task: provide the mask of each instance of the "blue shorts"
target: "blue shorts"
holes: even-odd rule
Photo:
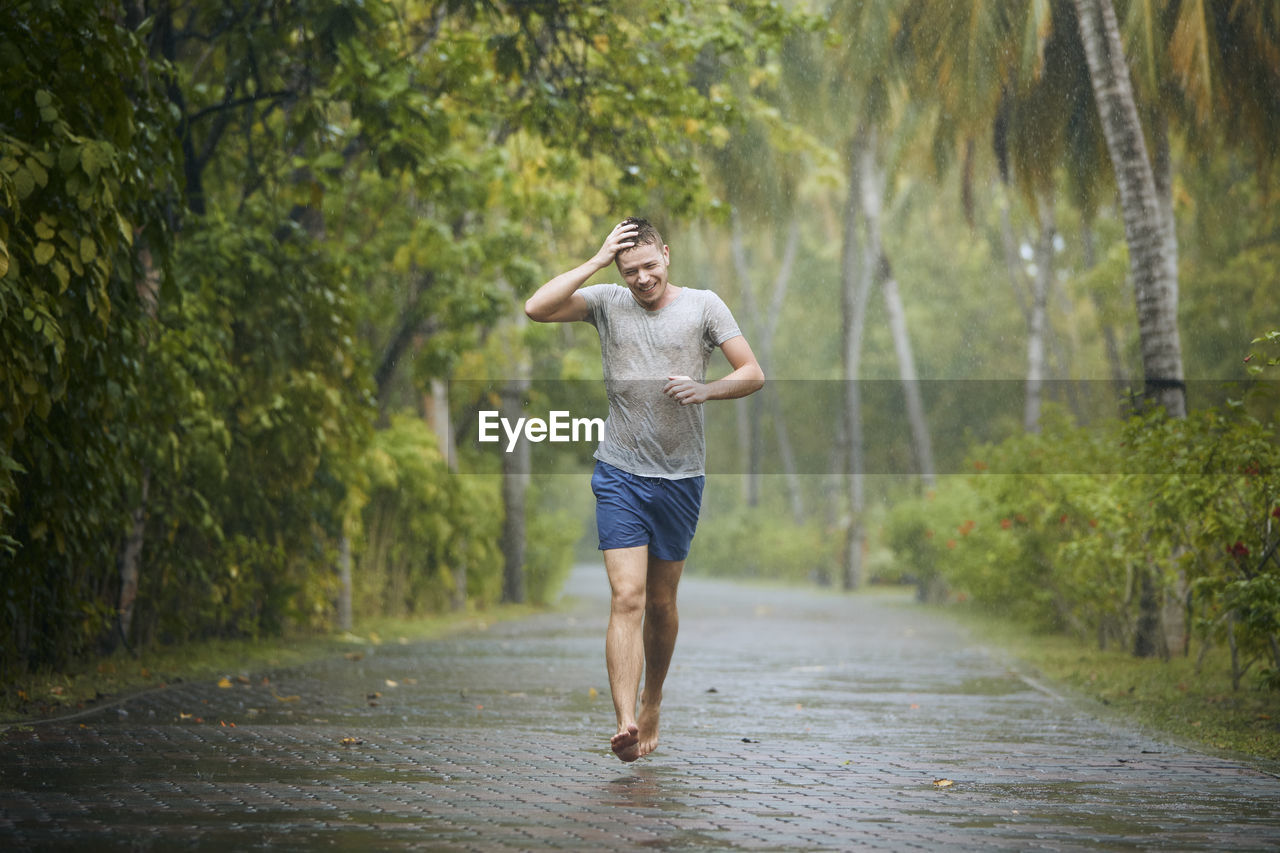
[[[700,476],[675,480],[634,475],[598,460],[590,483],[597,500],[596,519],[600,550],[648,545],[650,554],[661,560],[680,561],[687,557],[697,524],[705,478]]]

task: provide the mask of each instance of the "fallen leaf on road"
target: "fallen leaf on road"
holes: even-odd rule
[[[385,682],[385,686],[389,688],[394,688],[399,686],[397,682],[388,678]]]
[[[273,690],[272,691],[272,695],[277,701],[284,702],[294,702],[299,701],[301,697],[297,695],[282,696]]]
[[[745,738],[741,738],[741,742],[746,743],[758,743],[761,741],[743,737]]]
[[[358,661],[364,658],[364,654],[360,652],[349,652],[344,654],[345,659],[352,661]]]
[[[953,780],[942,778],[933,780],[933,786],[939,788],[945,788],[953,786],[955,784]]]
[[[342,746],[347,747],[358,745],[362,745],[365,741],[352,737],[343,737],[340,742]]]
[[[232,684],[228,677],[224,676],[218,681],[217,686],[224,689],[231,688]]]

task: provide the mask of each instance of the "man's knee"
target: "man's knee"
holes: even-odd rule
[[[644,603],[647,615],[660,617],[675,614],[677,607],[676,591],[674,587],[653,587],[649,591]]]
[[[621,615],[637,615],[646,609],[646,589],[643,583],[622,581],[613,583],[611,599],[611,612]]]

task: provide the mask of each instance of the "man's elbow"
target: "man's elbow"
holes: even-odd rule
[[[524,313],[529,319],[538,322],[546,322],[546,316],[544,312],[539,306],[535,304],[534,299],[530,297],[524,304]]]
[[[753,367],[751,374],[748,378],[748,382],[750,389],[750,393],[754,393],[762,388],[765,383],[765,374],[757,362]]]

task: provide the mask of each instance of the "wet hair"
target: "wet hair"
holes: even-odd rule
[[[634,244],[632,248],[652,244],[661,248],[664,244],[663,238],[656,228],[644,218],[631,216],[623,220],[623,224],[628,224],[636,226],[638,230],[634,238]]]

